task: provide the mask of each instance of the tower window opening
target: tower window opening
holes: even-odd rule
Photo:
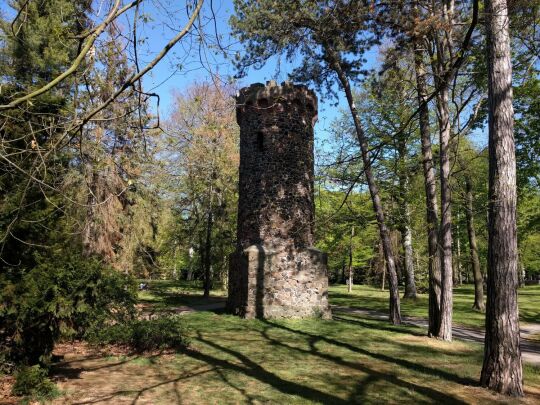
[[[259,152],[264,152],[265,148],[264,147],[264,136],[263,132],[259,131],[258,133],[257,131],[257,148]]]

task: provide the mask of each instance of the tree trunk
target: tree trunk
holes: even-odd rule
[[[386,271],[386,267],[384,258],[384,254],[382,251],[382,243],[379,243],[379,256],[381,259],[382,264],[381,268],[382,278],[381,291],[385,291]]]
[[[405,208],[406,214],[406,220],[407,222],[403,228],[402,235],[402,242],[404,251],[405,261],[404,259],[405,275],[406,278],[405,283],[405,289],[404,298],[415,299],[417,294],[415,282],[414,269],[413,253],[412,244],[412,236],[409,221],[409,208],[407,204]]]
[[[518,257],[518,287],[520,288],[525,287],[525,272],[523,263]]]
[[[204,259],[204,297],[209,297],[212,285],[211,262],[212,237],[213,218],[212,211],[210,208],[208,215],[206,234],[205,248]]]
[[[462,286],[463,282],[462,272],[461,259],[461,242],[459,237],[459,233],[458,231],[457,240],[457,257],[456,259],[457,263],[456,267],[457,269],[458,283],[461,287]]]
[[[441,246],[441,286],[440,323],[437,338],[448,341],[452,340],[453,279],[452,232],[451,193],[450,184],[450,147],[451,135],[449,105],[449,91],[447,85],[443,85],[436,97],[436,105],[438,113],[439,133],[440,186],[441,200],[441,212],[439,232],[439,242]],[[447,25],[447,29],[442,35],[435,33],[434,37],[437,54],[433,61],[433,70],[437,87],[441,86],[440,80],[449,66],[448,60],[452,54],[453,0],[444,1],[441,8],[443,18]]]
[[[351,229],[350,243],[349,248],[349,256],[348,277],[348,293],[352,293],[353,281],[354,281],[353,274],[353,245],[352,245],[354,234],[354,225]]]
[[[414,274],[414,267],[412,243],[412,236],[410,224],[410,212],[407,195],[407,191],[409,183],[406,161],[407,156],[406,141],[404,137],[400,136],[398,140],[399,167],[398,171],[399,181],[399,200],[401,213],[399,222],[400,234],[400,238],[404,253],[403,268],[405,275],[405,287],[404,298],[416,299],[416,288]]]
[[[348,78],[342,68],[339,56],[329,47],[325,45],[325,50],[330,60],[330,64],[337,75],[344,90],[354,123],[357,137],[361,150],[362,160],[365,174],[373,206],[377,221],[388,273],[388,279],[390,296],[389,301],[389,319],[394,324],[400,324],[401,322],[399,289],[394,256],[392,249],[389,231],[386,225],[383,207],[378,188],[371,167],[371,157],[369,151],[369,146],[362,127],[354,101],[352,92]]]
[[[445,88],[440,91],[440,95],[437,98],[437,108],[439,112],[440,138],[440,175],[441,209],[441,219],[439,231],[439,240],[442,249],[441,264],[441,314],[440,325],[437,337],[443,340],[452,341],[452,298],[453,280],[452,245],[452,224],[451,203],[450,180],[450,159],[449,155],[450,145],[450,125],[448,103],[449,98],[448,89]]]
[[[428,336],[436,336],[438,333],[440,322],[441,279],[440,264],[440,258],[438,242],[438,229],[439,225],[436,186],[436,181],[431,142],[428,106],[424,103],[427,98],[426,71],[423,59],[423,53],[421,41],[415,40],[415,69],[419,107],[419,121],[421,140],[422,161],[426,199],[426,208],[428,244],[429,307],[429,315]]]
[[[466,201],[466,215],[468,238],[469,239],[470,255],[473,273],[475,290],[475,298],[473,308],[475,310],[483,312],[485,309],[483,293],[483,279],[481,271],[474,225],[473,197],[472,190],[472,185],[467,177],[465,180],[466,195],[465,193]]]
[[[508,8],[505,0],[485,0],[485,17],[487,40],[487,54],[489,101],[489,200],[487,297],[484,360],[480,379],[481,385],[503,394],[523,396],[522,360],[521,360],[517,296],[518,278],[518,265],[516,217],[516,172],[515,149],[513,130],[513,108],[511,51],[510,46]]]
[[[462,278],[461,255],[461,251],[460,228],[460,217],[459,210],[457,214],[456,229],[456,243],[457,247],[456,252],[456,257],[454,261],[455,269],[454,285],[462,285]]]

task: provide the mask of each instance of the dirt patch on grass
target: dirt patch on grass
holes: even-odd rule
[[[0,376],[0,404],[5,405],[18,404],[21,398],[16,397],[11,394],[13,386],[15,381],[14,377],[8,375]]]
[[[176,355],[171,352],[159,352],[139,354],[134,354],[121,347],[94,348],[82,342],[77,342],[73,344],[63,344],[54,352],[63,356],[63,360],[52,367],[52,377],[64,396],[52,402],[54,404],[75,404],[98,403],[116,404],[149,403],[179,403],[176,391],[178,382],[184,378],[189,378],[189,372],[179,374],[177,370],[168,366],[174,361]],[[195,374],[213,368],[208,366],[195,370]]]
[[[448,342],[432,338],[425,336],[405,335],[400,338],[400,343],[409,343],[417,345],[419,344],[425,347],[436,349],[441,349],[447,352],[452,352],[461,353],[473,351],[470,346],[470,345],[462,341],[456,340],[452,342]]]

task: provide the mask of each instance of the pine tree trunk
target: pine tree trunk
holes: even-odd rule
[[[405,283],[405,287],[404,298],[415,299],[417,294],[415,281],[414,270],[413,252],[412,245],[412,236],[409,222],[408,218],[407,219],[407,223],[404,227],[402,234],[402,242],[404,251],[405,261],[404,259],[405,275],[406,278]],[[406,207],[407,217],[409,216],[409,209],[407,205]]]
[[[518,257],[518,287],[520,288],[525,287],[525,272],[523,263]]]
[[[348,293],[352,292],[353,283],[354,279],[353,274],[353,243],[352,245],[354,234],[354,227],[351,228],[351,233],[349,249],[349,256],[348,277]]]
[[[421,141],[421,145],[424,180],[426,199],[426,208],[428,244],[429,302],[429,315],[428,336],[436,336],[438,333],[440,322],[441,279],[440,266],[440,259],[438,241],[438,228],[439,226],[435,171],[431,143],[428,105],[424,104],[427,97],[426,72],[422,54],[423,54],[422,46],[419,40],[415,40],[415,69],[419,107],[419,118]]]
[[[472,186],[469,180],[465,179],[466,196],[465,194],[466,202],[466,215],[467,227],[470,251],[470,256],[472,265],[475,290],[475,300],[473,305],[473,309],[483,312],[485,309],[483,293],[483,279],[481,271],[474,225],[473,199]]]
[[[443,340],[452,341],[452,308],[453,276],[452,243],[452,222],[451,203],[450,180],[450,159],[449,155],[450,147],[450,138],[449,99],[448,88],[443,88],[437,98],[437,106],[439,118],[440,133],[440,163],[441,221],[439,231],[439,241],[442,247],[441,266],[441,317],[439,330],[437,337]]]
[[[385,221],[385,217],[382,203],[377,185],[371,167],[371,157],[369,153],[369,146],[362,127],[354,101],[348,77],[342,69],[339,58],[331,48],[325,47],[325,50],[331,62],[331,66],[336,73],[344,90],[354,123],[358,140],[360,146],[364,170],[378,226],[388,273],[389,295],[389,320],[394,324],[401,324],[400,301],[396,268],[394,255],[392,249],[390,234]]]
[[[508,8],[505,0],[485,0],[485,17],[487,40],[487,54],[489,101],[489,209],[488,238],[488,268],[485,345],[483,366],[480,381],[482,386],[490,388],[500,393],[518,396],[523,396],[523,381],[520,345],[518,306],[517,302],[518,270],[516,215],[516,172],[515,149],[513,130],[513,108],[511,51],[510,46]]]
[[[192,265],[192,261],[191,258],[188,264],[188,269],[186,277],[187,282],[188,281],[192,281],[193,279],[193,272]]]
[[[460,228],[460,216],[458,210],[457,215],[457,219],[455,227],[456,231],[456,255],[454,259],[454,265],[455,269],[454,278],[454,285],[462,285],[462,279],[461,256],[461,251]]]
[[[412,236],[410,224],[410,212],[407,195],[409,183],[406,161],[406,142],[405,138],[401,136],[398,141],[399,165],[399,199],[401,215],[400,216],[400,239],[404,253],[403,268],[405,275],[405,287],[404,298],[416,299],[416,289],[414,273],[414,267],[412,243]]]
[[[385,291],[386,272],[386,266],[384,262],[384,257],[383,255],[382,262],[383,260],[383,265],[381,269],[382,269],[382,276],[381,291]]]
[[[441,209],[439,232],[439,243],[441,247],[441,284],[440,323],[437,338],[448,341],[452,340],[453,278],[452,235],[452,222],[450,176],[450,150],[451,134],[449,104],[449,93],[448,84],[439,82],[450,65],[453,46],[453,17],[454,5],[453,0],[443,0],[440,9],[442,18],[446,24],[443,33],[435,33],[434,37],[436,53],[436,57],[432,61],[435,83],[440,90],[436,98],[436,104],[439,128],[439,161]]]

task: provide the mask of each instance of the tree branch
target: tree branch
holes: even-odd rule
[[[40,88],[26,95],[14,100],[8,104],[0,105],[0,111],[12,109],[16,107],[23,102],[28,101],[52,89],[74,73],[82,63],[98,37],[110,23],[120,15],[137,4],[138,4],[140,0],[136,0],[132,2],[120,9],[118,9],[121,0],[116,0],[108,16],[92,33],[76,58],[69,68],[54,79]]]

